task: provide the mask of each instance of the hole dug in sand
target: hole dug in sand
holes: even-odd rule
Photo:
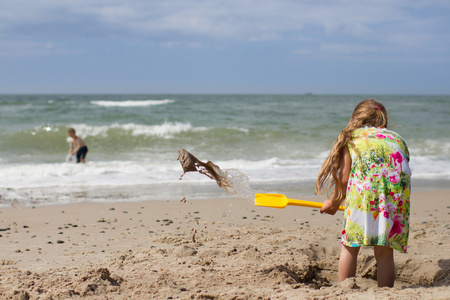
[[[396,279],[396,285],[401,286],[448,286],[450,283],[450,259],[442,259],[425,255],[419,255],[394,253],[395,257]],[[330,282],[337,282],[338,266],[338,246],[333,250],[328,246],[326,246],[320,245],[311,246],[302,250],[303,253],[307,255],[310,260],[318,265],[318,270],[321,271],[321,275]],[[362,277],[365,286],[372,287],[376,287],[377,273],[377,266],[372,247],[362,247],[358,259],[358,266],[356,275],[359,282]]]
[[[450,259],[431,259],[425,256],[409,256],[404,254],[400,254],[395,257],[396,275],[396,281],[407,285],[430,286],[448,286],[450,282]],[[358,268],[357,275],[376,281],[377,277],[377,266],[375,258],[372,254],[360,254],[358,260]]]
[[[263,270],[262,273],[268,275],[270,278],[278,280],[278,284],[282,283],[293,284],[305,284],[316,289],[325,286],[331,286],[330,282],[324,277],[320,276],[321,267],[320,269],[316,263],[299,266],[300,265],[292,265],[288,263],[283,264],[285,265],[279,265]]]
[[[100,269],[90,271],[87,275],[83,276],[81,280],[86,283],[81,293],[84,296],[88,295],[103,294],[107,291],[112,291],[117,289],[123,281],[123,278],[119,277],[112,277],[109,270],[106,268],[98,268]],[[72,294],[81,294],[75,292]]]
[[[281,249],[276,251],[280,260],[282,254],[285,261],[275,267],[265,269],[267,275],[274,270],[285,273],[286,279],[292,283],[299,282],[305,282],[303,278],[298,278],[300,270],[305,273],[303,265],[312,267],[320,277],[316,279],[318,283],[328,282],[334,285],[338,285],[338,264],[340,252],[340,244],[336,242],[334,237],[328,235],[317,236],[300,247],[294,244],[285,252]],[[400,253],[394,253],[395,258],[396,274],[395,286],[398,288],[416,286],[448,286],[450,281],[450,259],[444,259],[439,255],[424,251],[421,254],[415,253],[415,249],[406,254]],[[362,288],[369,288],[377,286],[377,267],[372,247],[362,247],[358,258],[356,278],[358,286]],[[300,269],[290,267],[286,268],[285,262],[289,262],[289,258],[292,257],[291,251],[297,257],[299,252],[306,256],[306,261],[299,260]],[[305,237],[309,235],[304,233]],[[311,274],[310,271],[305,274]]]

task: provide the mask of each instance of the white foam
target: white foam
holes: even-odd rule
[[[3,165],[0,175],[0,187],[11,188],[45,187],[58,186],[97,186],[128,185],[143,184],[176,182],[181,173],[179,163],[175,161],[171,163],[166,164],[147,162],[119,161],[103,162],[97,162],[89,161],[85,164],[57,163],[15,164]]]
[[[238,160],[218,161],[214,163],[218,165],[223,169],[232,169],[230,168],[236,169],[259,170],[269,169],[276,168],[279,162],[279,158],[273,157],[272,158],[261,160],[254,160],[256,161],[240,159]]]
[[[162,125],[147,125],[131,123],[125,124],[114,123],[110,125],[98,126],[94,126],[83,124],[73,124],[69,126],[76,129],[77,135],[82,137],[93,136],[106,136],[109,129],[121,129],[130,133],[135,136],[143,135],[148,136],[173,137],[173,135],[189,131],[203,131],[208,129],[204,127],[192,127],[191,123],[173,122],[169,122],[165,121]]]
[[[181,165],[177,160],[157,161],[153,157],[147,161],[89,161],[85,164],[55,163],[3,164],[0,176],[0,187],[7,188],[21,188],[63,186],[103,186],[153,184],[161,184],[178,182],[182,171]],[[278,158],[272,158],[265,160],[258,161],[242,160],[235,160],[214,162],[224,169],[238,169],[249,177],[251,181],[271,181],[305,179],[313,179],[316,175],[315,171],[312,177],[310,167],[297,163],[298,168],[282,166]],[[183,182],[205,182],[212,181],[205,176],[195,173],[188,173],[183,178]]]
[[[137,100],[115,101],[110,101],[104,100],[90,101],[90,103],[95,105],[107,107],[138,107],[151,106],[167,104],[175,102],[175,100],[165,99],[163,100]]]
[[[153,156],[140,161],[89,161],[85,164],[59,163],[35,163],[15,164],[1,163],[0,182],[0,196],[10,189],[46,188],[51,190],[58,187],[62,194],[73,188],[89,187],[95,189],[102,187],[130,187],[138,185],[147,186],[153,190],[157,188],[163,190],[169,185],[173,191],[172,197],[185,196],[186,188],[175,188],[179,186],[189,186],[189,184],[206,184],[219,190],[214,181],[196,172],[190,172],[184,175],[182,181],[178,180],[183,172],[180,163],[174,157],[157,158]],[[270,186],[281,185],[285,182],[308,182],[313,183],[316,179],[323,159],[319,153],[318,157],[310,159],[284,160],[276,157],[260,160],[234,160],[212,161],[224,170],[238,170],[247,176],[251,185]],[[429,179],[450,180],[450,161],[437,158],[414,156],[411,159],[411,167],[414,179]],[[47,201],[60,203],[62,198],[56,197],[44,197]],[[22,199],[12,195],[8,199],[18,199],[25,202],[30,201],[26,197]],[[207,193],[211,190],[202,188],[200,193]],[[310,191],[313,193],[313,186]]]
[[[147,161],[89,161],[85,164],[53,163],[1,164],[0,187],[38,187],[87,185],[85,186],[154,184],[161,184],[177,182],[182,172],[181,164],[174,159],[166,159],[162,161],[155,161],[155,156]],[[256,161],[244,160],[212,161],[223,169],[237,169],[248,176],[251,182],[299,180],[316,180],[321,164],[321,158],[312,159],[284,160],[273,158]],[[414,178],[429,178],[450,179],[450,170],[448,161],[430,159],[425,157],[411,157],[411,167]],[[188,173],[183,178],[183,182],[205,182],[210,180],[203,175],[194,173]]]
[[[119,125],[115,124],[110,127],[115,128],[121,128],[128,131],[131,131],[134,136],[142,135],[153,136],[160,136],[171,137],[175,134],[186,132],[193,129],[191,123],[170,122],[166,122],[161,125],[140,125],[132,123],[128,124]],[[202,130],[202,128],[198,128],[195,130]]]
[[[410,166],[413,178],[426,179],[450,179],[450,161],[434,156],[426,156],[428,157],[420,156],[416,156],[412,155],[410,161]]]

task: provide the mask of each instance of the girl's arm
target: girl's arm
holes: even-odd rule
[[[351,168],[351,158],[350,153],[347,147],[344,147],[342,151],[343,152],[341,157],[339,175],[340,185],[343,189],[344,200],[346,194],[348,181],[350,176]],[[325,213],[333,215],[336,213],[339,207],[343,200],[337,200],[336,197],[339,187],[336,183],[335,190],[333,194],[331,199],[325,200],[323,206],[320,211],[320,213]]]

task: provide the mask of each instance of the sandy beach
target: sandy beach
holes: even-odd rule
[[[357,278],[337,283],[337,273],[342,212],[338,212],[335,216],[322,215],[315,209],[299,207],[288,207],[282,210],[254,206],[251,200],[230,197],[225,199],[153,201],[99,204],[90,202],[55,206],[13,207],[0,209],[0,299],[450,299],[450,253],[449,249],[450,213],[450,190],[414,191],[412,196],[410,241],[407,254],[395,253],[397,279],[394,288],[377,288],[375,263],[372,248],[363,248],[359,257]],[[321,201],[320,196],[305,200]]]

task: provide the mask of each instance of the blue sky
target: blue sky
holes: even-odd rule
[[[208,0],[166,0],[162,1],[142,0],[79,0],[75,1],[55,0],[0,0],[0,93],[297,93],[408,94],[450,94],[450,1],[438,0],[351,0],[239,0],[220,1]]]

